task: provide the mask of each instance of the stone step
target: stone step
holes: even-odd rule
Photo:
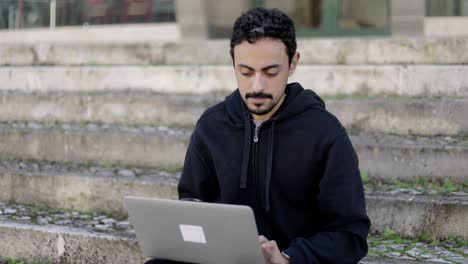
[[[231,65],[231,59],[229,53],[229,39],[220,40],[192,41],[167,41],[131,43],[88,43],[84,42],[66,43],[22,43],[18,40],[11,44],[3,43],[0,47],[0,65],[155,65],[218,64]],[[298,50],[301,54],[301,63],[306,64],[465,64],[468,60],[468,41],[464,38],[343,38],[334,39],[298,39]]]
[[[49,261],[55,263],[75,263],[79,260],[86,263],[142,263],[143,259],[133,230],[128,220],[122,216],[112,216],[91,212],[84,212],[35,207],[8,203],[0,203],[0,237],[0,256],[4,256],[31,261],[38,260]],[[361,262],[369,264],[386,263],[424,263],[428,262],[455,263],[464,263],[468,258],[468,248],[463,240],[450,238],[445,242],[428,243],[422,240],[401,238],[396,232],[387,230],[385,235],[370,235],[369,240],[369,256]],[[409,260],[418,260],[418,262],[413,262]]]
[[[166,171],[157,169],[137,167],[108,166],[64,163],[4,160],[0,162],[0,201],[7,201],[16,203],[55,208],[67,208],[73,210],[107,212],[122,214],[127,214],[123,204],[123,197],[127,195],[177,199],[177,185],[180,175],[180,171]]]
[[[13,47],[18,45],[29,44],[36,45],[44,43],[66,44],[89,43],[101,44],[112,43],[143,43],[163,41],[163,42],[172,41],[181,41],[180,25],[177,23],[165,22],[161,23],[140,23],[92,25],[92,27],[84,26],[64,26],[54,27],[52,31],[49,27],[25,28],[21,28],[21,30],[0,30],[0,46]],[[68,56],[68,54],[63,54],[63,56]]]
[[[70,125],[66,124],[54,125],[46,125],[35,123],[2,123],[0,127],[0,159],[26,159],[86,163],[115,164],[167,168],[167,169],[180,168],[182,165],[191,131],[182,129],[172,129],[165,127],[144,126],[140,127],[118,126],[90,124],[82,125]]]
[[[125,195],[141,196],[172,199],[177,198],[176,184],[180,174],[154,170],[135,173],[136,168],[123,168],[107,169],[95,166],[93,171],[87,166],[76,166],[72,168],[55,164],[40,164],[23,162],[23,168],[19,168],[14,161],[2,161],[0,165],[0,201],[34,205],[34,206],[54,208],[67,208],[71,210],[104,212],[125,215],[126,211],[122,202]],[[468,240],[468,230],[466,226],[468,219],[468,184],[460,185],[459,191],[445,192],[437,189],[429,194],[396,188],[365,188],[369,216],[372,222],[372,232],[383,233],[386,229],[391,229],[406,236],[415,237],[426,234],[432,237],[444,239],[451,236],[456,236]]]
[[[205,109],[223,100],[225,97],[207,94],[199,95],[143,92],[81,93],[62,93],[58,92],[34,94],[9,91],[0,94],[0,121],[23,121],[51,123],[99,123],[133,125],[158,125],[162,126],[192,128]],[[435,99],[397,97],[387,98],[354,97],[330,97],[325,99],[327,109],[336,115],[346,128],[354,132],[379,133],[406,135],[422,135],[433,136],[437,135],[460,136],[468,136],[468,100],[447,98]]]
[[[367,194],[366,197],[368,214],[372,224],[371,231],[382,233],[389,229],[394,230],[401,234],[411,237],[416,237],[426,235],[437,238],[445,239],[451,236],[456,236],[468,241],[468,230],[467,226],[468,220],[468,195],[463,195],[444,197],[417,195],[409,195]]]
[[[451,99],[447,98],[435,100],[434,99],[394,98],[380,98],[346,99],[341,100],[337,99],[325,100],[328,110],[337,116],[344,126],[352,132],[377,133],[403,135],[411,135],[434,136],[442,135],[453,136],[468,136],[468,100],[462,99]]]
[[[67,208],[77,210],[85,210],[102,211],[123,214],[126,213],[122,203],[124,195],[155,197],[173,199],[177,198],[176,186],[181,173],[177,171],[166,171],[158,169],[137,167],[109,166],[86,164],[7,160],[1,160],[0,165],[0,201],[8,201],[17,203],[56,208]],[[402,195],[468,196],[468,182],[459,185],[451,183],[447,186],[426,181],[421,184],[408,182],[399,182],[395,184],[386,184],[370,182],[364,179],[366,193],[397,196]]]
[[[466,138],[438,137],[403,137],[387,135],[365,136],[366,135],[355,136],[351,135],[351,140],[355,148],[359,158],[361,171],[368,173],[369,178],[386,182],[398,180],[411,181],[419,178],[423,178],[432,181],[443,181],[447,180],[460,183],[468,181],[468,173],[468,146]]]
[[[165,93],[137,92],[112,92],[78,93],[21,93],[10,91],[8,92],[0,93],[0,122],[15,121],[51,123],[73,123],[78,124],[95,123],[106,124],[164,126],[193,128],[200,115],[209,107],[223,100],[224,96],[216,96],[207,94],[199,95]]]
[[[65,264],[70,263],[111,263],[115,264],[138,263],[143,263],[144,259],[141,255],[138,243],[135,238],[128,238],[114,235],[97,233],[75,228],[55,226],[41,226],[26,224],[4,222],[0,222],[0,233],[2,238],[0,241],[0,255],[5,256],[24,259],[28,261],[45,260],[55,263],[61,263]]]
[[[196,65],[186,66],[86,66],[28,67],[0,67],[0,91],[8,90],[41,92],[64,91],[84,92],[99,91],[118,91],[127,90],[131,91],[142,90],[171,93],[191,93],[195,94],[218,93],[225,94],[230,92],[237,86],[232,65]],[[298,81],[306,88],[315,90],[319,94],[323,96],[346,95],[365,95],[420,96],[433,97],[444,96],[467,97],[468,93],[468,66],[464,65],[367,65],[301,65],[297,69],[290,81]]]
[[[35,123],[0,123],[0,159],[25,159],[85,163],[115,164],[173,169],[182,167],[191,130],[149,126],[137,127],[88,124],[86,125],[71,125],[67,124],[51,125]],[[392,181],[397,179],[410,180],[425,177],[431,180],[462,182],[467,181],[468,161],[468,147],[466,138],[444,137],[402,137],[387,135],[354,135],[351,139],[360,159],[360,167],[370,178],[385,181]]]

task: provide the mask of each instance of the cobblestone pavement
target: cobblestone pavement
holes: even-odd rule
[[[125,237],[135,238],[135,234],[128,220],[125,216],[118,216],[92,212],[83,212],[42,208],[29,206],[6,203],[0,203],[0,221],[9,221],[29,224],[46,225],[56,225],[81,228],[92,231],[112,234]],[[400,260],[430,261],[440,263],[468,263],[468,241],[461,241],[454,239],[450,239],[446,241],[429,243],[419,241],[412,239],[404,239],[399,237],[391,231],[381,235],[373,235],[369,237],[369,257],[381,257]]]
[[[172,185],[176,185],[180,176],[180,171],[167,171],[162,169],[139,167],[127,167],[112,165],[112,166],[104,164],[87,164],[67,163],[63,163],[43,161],[11,160],[0,160],[0,170],[12,171],[13,172],[36,174],[53,175],[59,174],[68,175],[95,176],[99,177],[132,178],[145,179],[157,177],[161,182]]]
[[[388,238],[388,234],[370,236],[368,240],[370,249],[368,256],[371,257],[381,257],[402,260],[424,261],[440,263],[468,263],[468,241],[464,241],[454,238],[447,239],[446,241],[434,241],[426,242],[418,241],[418,239],[407,239],[399,237],[391,231],[386,231],[390,233],[391,238]],[[430,240],[428,238],[422,240]]]
[[[192,131],[191,129],[181,128],[172,128],[164,126],[151,126],[147,125],[141,126],[117,125],[111,124],[83,123],[84,124],[70,123],[62,123],[58,124],[54,123],[25,122],[17,121],[8,121],[4,122],[0,122],[0,128],[28,129],[33,130],[58,129],[69,131],[78,131],[85,130],[89,132],[110,132],[141,133],[159,133],[167,135],[176,136],[190,136]]]
[[[368,182],[364,184],[364,189],[366,193],[380,194],[384,194],[399,195],[397,194],[416,195],[414,196],[420,195],[439,196],[457,198],[463,200],[468,199],[468,182],[460,184],[456,184],[448,181],[442,183],[438,182],[429,182],[422,180],[411,182],[378,183],[374,182]]]
[[[55,225],[81,228],[92,231],[108,233],[125,236],[134,237],[134,232],[128,220],[125,216],[115,216],[108,214],[93,212],[82,212],[44,208],[22,205],[4,203],[0,202],[0,221],[12,221],[26,224],[49,225]]]

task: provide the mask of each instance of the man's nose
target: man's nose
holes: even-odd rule
[[[264,77],[259,73],[258,73],[254,75],[254,79],[252,85],[252,90],[255,92],[261,92],[265,90],[266,86]]]

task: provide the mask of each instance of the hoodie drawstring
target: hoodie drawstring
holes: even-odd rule
[[[249,117],[247,113],[246,112],[245,125],[244,143],[243,150],[243,158],[241,167],[240,188],[242,189],[246,189],[247,187],[247,180],[250,157],[251,139],[250,141],[251,133],[251,122]]]
[[[275,122],[274,120],[271,125],[269,139],[268,149],[267,166],[266,170],[265,199],[265,212],[269,212],[270,208],[270,201],[269,197],[270,191],[270,184],[272,175],[273,157],[274,136],[274,132]]]

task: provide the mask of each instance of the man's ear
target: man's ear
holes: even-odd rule
[[[229,54],[231,58],[233,67],[235,68],[235,63],[234,54],[234,50],[232,47],[229,52]]]
[[[289,69],[289,76],[291,76],[294,72],[298,64],[300,58],[300,54],[299,52],[295,52],[295,54],[293,56]]]

